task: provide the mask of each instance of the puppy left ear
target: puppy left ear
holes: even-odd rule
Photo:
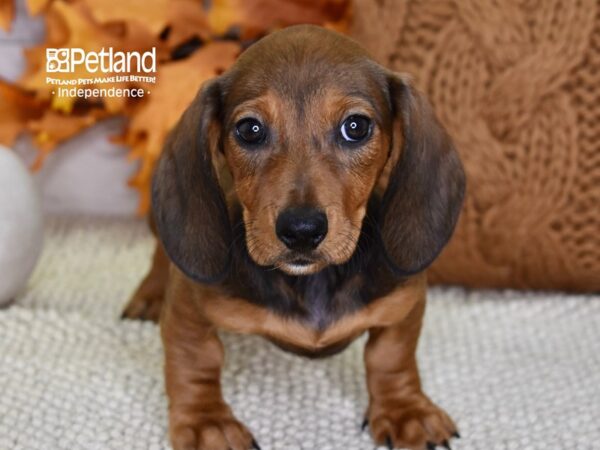
[[[227,276],[231,260],[231,229],[226,202],[212,160],[219,148],[221,125],[220,113],[221,105],[221,80],[217,78],[206,83],[168,137],[154,174],[152,188],[152,208],[158,234],[168,255],[178,268],[190,278],[203,283],[219,282]]]
[[[430,265],[451,237],[461,209],[465,190],[465,175],[458,155],[450,138],[435,116],[431,107],[421,93],[415,90],[403,75],[391,74],[389,80],[389,88],[394,118],[393,146],[403,146],[392,151],[400,151],[397,163],[391,172],[389,182],[382,201],[381,233],[389,267],[398,276],[406,276],[420,272]]]

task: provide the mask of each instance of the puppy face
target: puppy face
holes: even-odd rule
[[[248,249],[251,257],[260,265],[274,266],[290,274],[300,275],[313,273],[330,264],[339,264],[348,260],[354,252],[369,198],[389,155],[389,117],[380,83],[368,65],[357,65],[351,61],[337,61],[331,54],[325,55],[322,49],[306,47],[295,48],[291,41],[285,58],[279,54],[261,55],[262,61],[254,71],[240,70],[234,82],[235,89],[228,99],[223,143],[226,159],[233,176],[236,193],[242,207]],[[250,50],[241,64],[255,55]]]
[[[378,236],[370,236],[383,244],[382,259],[396,275],[406,276],[426,268],[449,239],[459,213],[464,190],[464,175],[455,149],[424,99],[403,76],[391,73],[371,60],[362,48],[345,36],[313,26],[298,26],[274,33],[248,48],[229,71],[204,86],[169,137],[157,167],[153,183],[153,210],[159,235],[170,258],[185,274],[201,282],[214,282],[227,276],[231,261],[233,236],[228,207],[214,168],[223,161],[231,175],[235,197],[242,209],[246,244],[251,258],[259,265],[272,266],[292,275],[308,275],[330,265],[345,263],[355,252],[368,202],[376,186],[384,193],[380,213],[368,219],[375,223]]]

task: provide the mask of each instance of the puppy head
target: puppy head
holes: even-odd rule
[[[381,217],[369,218],[380,224],[380,236],[390,268],[398,274],[410,274],[427,267],[450,237],[460,208],[465,179],[456,152],[425,101],[404,78],[391,73],[372,61],[360,46],[342,35],[313,26],[298,26],[274,33],[250,47],[229,71],[204,86],[171,135],[158,165],[153,185],[153,208],[159,234],[170,257],[186,274],[202,282],[216,281],[227,273],[232,233],[224,198],[215,174],[214,159],[224,159],[232,177],[236,196],[242,208],[246,243],[251,258],[259,265],[274,266],[290,275],[312,274],[328,265],[345,263],[355,251],[369,199],[378,185],[385,190]]]

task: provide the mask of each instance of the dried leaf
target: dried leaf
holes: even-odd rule
[[[30,64],[30,69],[24,76],[20,84],[25,88],[36,91],[41,98],[51,99],[51,108],[69,114],[78,98],[66,96],[59,96],[58,86],[47,84],[46,79],[47,75],[45,66],[46,58],[45,50],[47,46],[66,48],[80,48],[87,52],[111,48],[115,51],[121,51],[130,46],[141,51],[148,49],[154,42],[147,33],[141,31],[139,27],[121,25],[119,34],[115,32],[114,26],[101,26],[93,21],[84,4],[67,2],[56,0],[51,4],[48,16],[47,26],[51,29],[49,39],[47,44],[28,50],[26,56]],[[74,71],[53,73],[51,77],[62,80],[78,80],[84,78],[95,78],[97,74],[88,72],[84,65],[78,65]],[[113,113],[121,111],[125,107],[126,99],[118,97],[104,98],[107,110]],[[127,87],[127,83],[122,82],[108,83],[101,82],[84,85],[88,88],[109,88],[113,87],[122,88]],[[108,73],[102,73],[103,78],[114,74]]]
[[[26,2],[29,13],[33,15],[39,14],[41,12],[47,7],[51,0],[27,0]]]
[[[136,22],[148,28],[153,34],[158,35],[165,27],[167,23],[167,13],[169,4],[169,0],[130,0],[126,1],[120,0],[84,0],[86,3],[93,17],[98,23],[103,24],[110,22]]]
[[[15,11],[15,7],[14,0],[2,0],[0,3],[0,29],[7,31],[9,31],[14,17]]]
[[[76,114],[67,115],[51,110],[46,110],[44,114],[41,118],[29,121],[27,125],[28,130],[34,133],[34,140],[39,151],[36,159],[33,164],[32,169],[37,170],[40,168],[48,154],[60,143],[74,136],[95,123],[100,119],[107,116],[107,113],[100,109],[86,110],[83,114],[75,115]]]
[[[56,1],[51,4],[49,17],[52,19],[46,25],[59,27],[59,31],[55,33],[52,45],[57,47],[72,48],[81,48],[87,51],[98,51],[105,47],[110,47],[117,43],[113,37],[91,21],[77,5],[68,4],[62,1]],[[45,99],[50,97],[52,108],[68,113],[72,110],[76,98],[68,97],[58,97],[57,87],[46,83],[47,74],[45,68],[46,58],[45,49],[47,45],[35,47],[25,54],[33,70],[25,74],[21,82],[22,87],[37,91],[39,96]],[[86,70],[84,65],[80,65],[77,69],[72,72],[53,73],[53,78],[64,80],[76,80],[80,78],[86,78],[92,75]],[[67,37],[64,42],[58,41]]]
[[[206,13],[202,8],[200,2],[193,0],[172,0],[169,5],[168,21],[169,31],[167,38],[167,46],[172,49],[196,36],[205,42],[210,38],[211,34]]]
[[[342,15],[333,20],[324,22],[323,27],[343,34],[347,34],[350,29],[353,17],[353,3],[348,3],[346,8]]]
[[[21,132],[25,130],[29,120],[42,116],[45,105],[42,101],[36,99],[34,95],[26,92],[20,88],[0,80],[0,143],[10,147]]]
[[[157,75],[157,83],[144,103],[130,112],[131,120],[126,131],[125,141],[132,149],[129,156],[133,159],[141,158],[142,162],[140,170],[129,183],[139,190],[141,195],[140,211],[146,211],[149,204],[149,188],[152,171],[168,132],[172,129],[185,109],[192,101],[202,83],[227,69],[235,60],[240,51],[239,44],[228,42],[214,42],[206,45],[197,51],[190,57],[180,61],[163,64]]]
[[[317,24],[321,25],[328,22],[337,22],[343,17],[349,5],[349,0],[214,0],[209,15],[209,22],[214,31],[218,34],[223,34],[234,28],[239,28],[242,38],[247,39],[254,38],[260,35],[278,28],[300,23]]]

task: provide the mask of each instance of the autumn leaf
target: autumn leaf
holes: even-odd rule
[[[84,109],[75,114],[66,115],[47,108],[47,103],[18,87],[7,83],[0,80],[0,143],[7,146],[11,147],[18,136],[25,131],[31,132],[34,136],[34,141],[39,152],[33,168],[38,169],[48,153],[60,143],[72,137],[101,119],[107,116],[107,112],[100,108]]]
[[[167,44],[169,48],[174,48],[183,43],[195,37],[205,41],[209,40],[211,36],[211,31],[208,22],[207,15],[197,0],[171,0],[169,5],[168,24]]]
[[[39,150],[35,161],[32,166],[33,171],[40,168],[48,154],[60,143],[76,135],[83,130],[89,127],[101,119],[108,116],[107,112],[99,108],[87,111],[83,114],[64,114],[50,109],[46,110],[43,116],[38,119],[30,120],[27,125],[28,130],[34,134],[34,139],[36,146]]]
[[[222,34],[235,27],[239,27],[243,38],[248,39],[257,37],[275,29],[299,23],[316,24],[321,25],[328,22],[336,22],[343,17],[349,5],[349,0],[280,0],[276,2],[272,0],[213,0],[213,5],[209,13],[209,22],[215,33]]]
[[[132,46],[141,51],[146,49],[155,42],[137,28],[137,33],[127,35],[126,31],[115,33],[114,27],[100,25],[93,21],[87,8],[81,3],[68,3],[56,0],[50,6],[48,14],[48,24],[52,29],[50,41],[53,47],[69,48],[80,48],[87,52],[111,48],[115,51],[120,50],[126,46]],[[36,91],[42,99],[51,99],[51,108],[69,114],[78,98],[72,96],[60,95],[57,86],[46,82],[47,74],[45,68],[46,57],[45,50],[48,44],[28,50],[25,55],[30,62],[31,69],[23,78],[20,84],[27,89]],[[71,80],[75,82],[81,79],[94,78],[97,74],[88,72],[84,64],[75,67],[74,71],[53,73],[53,78],[65,81]],[[123,97],[107,97],[103,99],[107,110],[113,113],[121,112],[127,100]],[[112,87],[123,88],[128,86],[125,82],[108,83],[86,83],[85,88],[108,88]],[[114,74],[104,72],[102,76],[106,77]],[[120,27],[119,31],[128,29]]]
[[[57,42],[59,38],[53,42],[54,46],[65,48],[81,48],[87,51],[98,51],[105,47],[113,46],[118,43],[111,35],[87,18],[82,10],[77,4],[72,5],[62,1],[56,1],[51,4],[49,15],[54,22],[48,22],[61,29],[56,35],[67,38],[62,42]],[[52,108],[69,114],[77,98],[58,95],[56,86],[46,84],[45,55],[46,45],[35,48],[25,54],[36,70],[25,75],[21,82],[22,86],[31,90],[35,89],[40,97],[51,100]],[[71,72],[54,73],[53,78],[76,81],[80,78],[88,78],[91,74],[85,69],[85,65],[81,65]]]
[[[16,86],[12,85],[0,80],[0,143],[10,147],[18,136],[25,130],[29,120],[37,118],[42,115],[46,105],[32,94]]]
[[[146,211],[149,204],[148,188],[155,163],[159,156],[166,136],[178,121],[183,112],[192,101],[202,83],[227,69],[236,59],[240,51],[240,44],[229,42],[213,42],[204,46],[186,59],[161,65],[157,75],[157,83],[152,89],[145,102],[130,111],[131,119],[123,141],[131,147],[130,158],[141,159],[142,163],[139,171],[129,183],[139,190],[141,195],[140,210]]]
[[[150,1],[146,0],[84,0],[87,5],[90,12],[95,21],[101,24],[105,24],[111,22],[136,22],[148,28],[153,34],[157,35],[166,27],[169,4],[169,0],[154,0]]]
[[[15,7],[14,0],[2,0],[0,3],[0,28],[6,31],[10,31],[11,24],[14,17],[15,11]]]
[[[26,2],[29,13],[33,15],[39,14],[41,12],[46,9],[51,0],[27,0]]]

